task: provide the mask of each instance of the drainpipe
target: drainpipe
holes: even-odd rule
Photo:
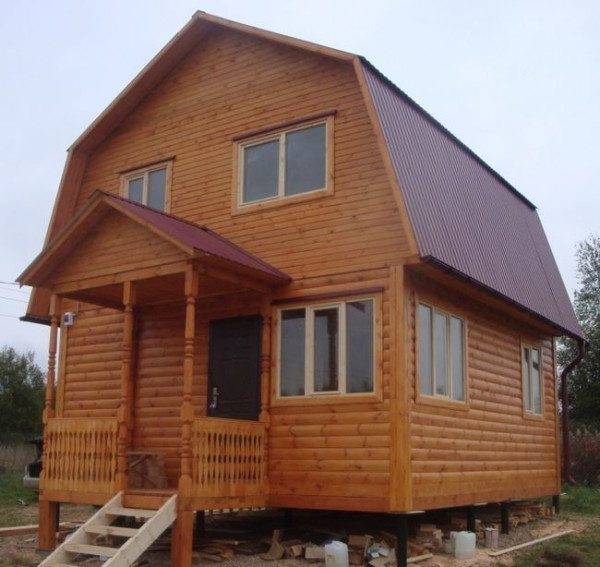
[[[560,377],[561,387],[562,421],[563,449],[563,482],[568,483],[573,483],[573,479],[570,470],[570,448],[569,425],[568,400],[568,376],[580,363],[585,356],[586,344],[585,340],[577,339],[578,349],[578,353],[575,359],[568,364],[563,370]]]

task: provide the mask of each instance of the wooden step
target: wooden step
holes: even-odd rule
[[[67,542],[63,545],[65,550],[71,553],[85,554],[90,555],[111,557],[115,555],[119,550],[118,548],[115,548],[78,543],[71,543]]]
[[[141,518],[152,518],[156,514],[156,510],[129,508],[118,506],[114,506],[107,510],[106,509],[106,514],[117,516],[123,516]]]
[[[73,564],[59,563],[53,563],[48,567],[78,567],[78,566]]]
[[[111,535],[123,537],[131,537],[135,535],[139,530],[135,528],[130,528],[117,526],[99,525],[84,526],[86,533],[101,535]]]

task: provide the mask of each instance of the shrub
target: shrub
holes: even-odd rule
[[[576,483],[591,486],[600,486],[600,432],[588,429],[577,429],[571,436],[571,472]]]

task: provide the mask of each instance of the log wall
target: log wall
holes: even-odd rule
[[[414,279],[407,287],[408,321],[408,366],[410,386],[410,444],[413,509],[444,507],[472,503],[541,496],[556,493],[559,487],[557,463],[556,400],[553,341],[521,323],[517,323],[464,296],[432,283]],[[467,404],[428,405],[417,400],[415,306],[419,298],[463,318],[467,325],[467,369],[468,379]],[[521,362],[521,340],[542,345],[544,395],[542,417],[525,416],[523,409]]]

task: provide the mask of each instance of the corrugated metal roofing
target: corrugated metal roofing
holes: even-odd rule
[[[194,249],[262,272],[286,282],[290,281],[290,277],[286,274],[215,232],[205,226],[200,226],[180,218],[151,208],[124,198],[101,192],[108,202],[114,202],[132,214],[153,225],[158,229],[184,245]]]
[[[535,208],[527,199],[430,116],[367,61],[363,59],[366,81],[378,115],[399,185],[404,197],[421,256],[451,269],[553,323],[569,334],[579,337],[583,335]]]

